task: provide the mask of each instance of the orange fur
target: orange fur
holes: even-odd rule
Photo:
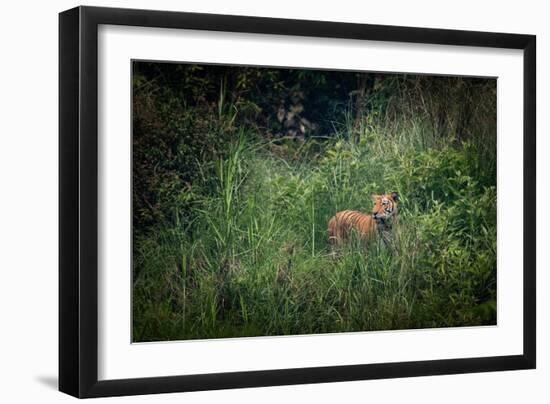
[[[348,238],[354,230],[360,239],[365,241],[377,233],[381,223],[392,218],[397,212],[397,208],[398,194],[394,192],[386,195],[373,195],[374,208],[371,214],[366,214],[358,211],[346,210],[337,212],[328,222],[328,231],[329,243],[333,245],[339,245]]]

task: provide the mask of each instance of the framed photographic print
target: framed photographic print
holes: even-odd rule
[[[157,11],[80,7],[60,13],[60,323],[59,389],[78,398],[522,369],[535,368],[535,214],[535,36],[525,35]]]

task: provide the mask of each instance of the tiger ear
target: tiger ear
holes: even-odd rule
[[[376,194],[371,194],[372,201],[375,202],[381,198],[381,196]]]
[[[393,192],[392,191],[391,196],[394,201],[398,201],[399,199],[399,194],[397,192]]]

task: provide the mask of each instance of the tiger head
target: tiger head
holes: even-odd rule
[[[399,199],[399,195],[397,192],[393,192],[385,195],[372,195],[374,206],[372,214],[374,219],[385,221],[391,218],[397,214],[397,203]]]

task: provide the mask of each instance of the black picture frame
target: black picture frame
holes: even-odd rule
[[[506,356],[288,369],[98,381],[98,138],[98,25],[102,24],[317,37],[448,45],[519,49],[524,51],[523,130],[524,202],[536,192],[536,132],[536,36],[527,35],[313,21],[175,12],[85,7],[78,7],[59,14],[59,307],[59,390],[79,398],[283,385],[495,371],[536,368],[536,219],[535,198],[529,198],[530,209],[524,209],[523,248],[523,355]]]

